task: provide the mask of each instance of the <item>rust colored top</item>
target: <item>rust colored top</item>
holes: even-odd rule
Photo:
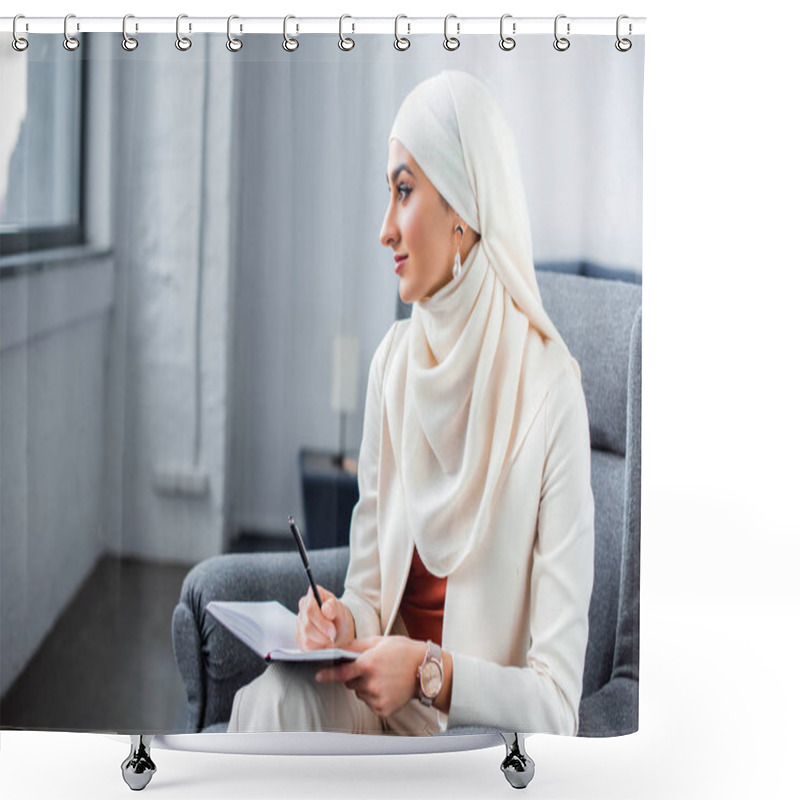
[[[407,581],[399,611],[411,639],[424,641],[431,640],[440,645],[442,640],[443,617],[447,578],[436,578],[426,569],[415,547]]]

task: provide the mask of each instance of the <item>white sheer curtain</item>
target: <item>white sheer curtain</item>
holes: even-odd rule
[[[114,34],[107,34],[108,57],[115,61],[114,198],[115,312],[112,316],[108,385],[106,529],[111,550],[142,557],[191,563],[223,549],[227,492],[229,392],[230,296],[233,269],[230,235],[232,216],[232,61],[213,58],[209,37],[198,37],[189,52],[176,51],[174,35],[158,34],[145,38],[136,52],[124,52]],[[181,488],[181,481],[195,481],[196,487]]]

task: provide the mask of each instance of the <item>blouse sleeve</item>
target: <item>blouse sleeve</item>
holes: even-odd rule
[[[363,638],[381,634],[380,611],[381,581],[377,529],[377,493],[382,421],[383,389],[383,377],[388,356],[398,323],[394,323],[372,357],[369,373],[362,438],[358,463],[358,477],[359,499],[354,508],[350,528],[350,559],[341,601],[347,605],[354,617],[356,637]]]
[[[594,504],[590,480],[590,446],[588,416],[580,380],[571,368],[564,370],[551,388],[545,401],[545,455],[530,581],[530,640],[526,667],[508,667],[475,657],[453,654],[453,686],[448,728],[465,725],[493,727],[515,732],[576,734],[588,632],[588,612],[594,573]]]

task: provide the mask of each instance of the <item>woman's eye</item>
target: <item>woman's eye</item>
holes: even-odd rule
[[[397,191],[401,198],[401,199],[405,199],[411,192],[411,188],[404,184],[399,184],[397,187]]]

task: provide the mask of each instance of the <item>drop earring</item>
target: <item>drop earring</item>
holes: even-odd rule
[[[461,236],[458,247],[456,251],[454,263],[452,270],[453,277],[458,278],[462,271],[462,266],[460,256],[460,246],[463,239],[463,227],[459,224],[455,231],[460,232]]]

